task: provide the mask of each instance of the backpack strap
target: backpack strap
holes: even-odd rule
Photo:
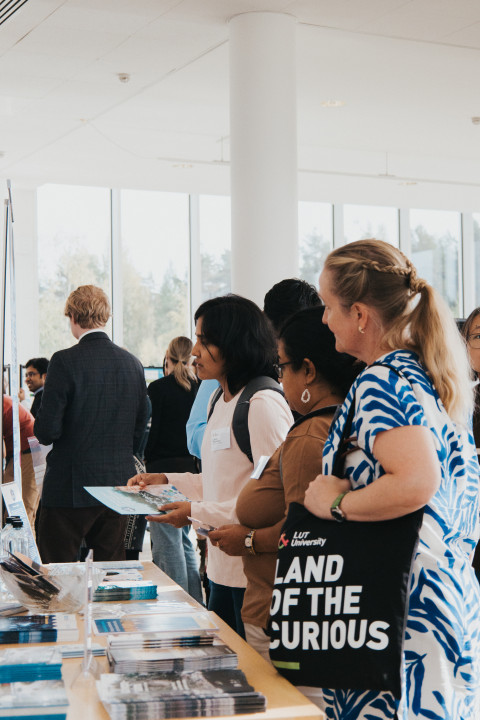
[[[220,387],[219,387],[215,390],[211,400],[210,406],[207,418],[207,422],[208,422],[213,412],[215,406],[217,402],[221,396],[223,392],[221,385]]]
[[[232,420],[232,430],[237,443],[240,449],[248,458],[253,464],[253,457],[251,449],[250,437],[248,425],[248,417],[251,397],[258,392],[264,390],[271,390],[279,393],[284,396],[283,390],[277,381],[267,376],[259,376],[248,382],[241,394],[235,408]],[[215,392],[212,398],[208,415],[207,423],[213,412],[215,406],[224,391],[219,387]]]
[[[271,390],[279,393],[284,396],[283,390],[277,381],[267,376],[259,376],[248,382],[240,396],[233,415],[232,427],[235,438],[240,449],[248,458],[253,464],[253,457],[251,447],[250,436],[248,424],[248,417],[251,398],[258,392],[265,390]]]

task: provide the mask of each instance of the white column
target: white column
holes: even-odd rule
[[[122,346],[124,341],[123,336],[123,264],[121,230],[121,195],[119,189],[111,189],[111,288],[112,310],[112,339],[117,345]]]
[[[232,227],[232,291],[247,296],[263,307],[263,297],[272,285],[285,278],[298,276],[297,138],[296,133],[296,22],[293,16],[259,11],[236,16],[230,20],[230,127]]]
[[[17,332],[17,355],[19,364],[24,364],[32,357],[39,356],[39,326],[40,322],[39,303],[39,286],[37,238],[37,189],[16,189],[14,182],[12,188],[14,246],[15,250],[15,261]]]

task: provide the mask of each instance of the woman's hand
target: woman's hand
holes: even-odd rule
[[[245,545],[245,538],[251,529],[239,524],[232,524],[230,525],[224,525],[212,531],[208,535],[208,539],[221,550],[230,556],[240,556],[248,554]]]
[[[339,495],[352,489],[349,481],[332,475],[318,475],[309,485],[305,494],[304,507],[318,517],[324,519],[332,519],[330,509],[334,501]]]
[[[166,475],[162,473],[141,473],[131,477],[128,481],[127,486],[140,486],[141,488],[145,487],[149,485],[153,485],[168,484],[168,480]]]
[[[162,523],[170,524],[177,528],[192,524],[188,518],[191,514],[191,503],[187,501],[179,501],[159,506],[159,510],[167,512],[165,515],[150,515],[146,517],[147,520]]]

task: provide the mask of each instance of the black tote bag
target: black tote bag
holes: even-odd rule
[[[270,654],[273,666],[293,684],[338,689],[389,691],[398,699],[401,695],[401,664],[411,568],[424,512],[424,508],[393,520],[374,522],[340,522],[320,519],[297,503],[291,503],[280,539],[269,629],[271,639]],[[342,444],[349,436],[354,412],[353,400],[332,473],[342,478],[343,472]]]

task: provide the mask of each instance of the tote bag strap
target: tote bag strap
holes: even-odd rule
[[[355,396],[354,394],[349,410],[339,443],[335,454],[332,469],[332,475],[342,478],[344,473],[344,466],[345,454],[343,451],[344,446],[351,434],[351,430],[355,411]],[[393,372],[407,381],[411,386],[412,384],[402,371],[387,363],[379,362],[374,362],[368,367],[379,366],[388,368]]]

